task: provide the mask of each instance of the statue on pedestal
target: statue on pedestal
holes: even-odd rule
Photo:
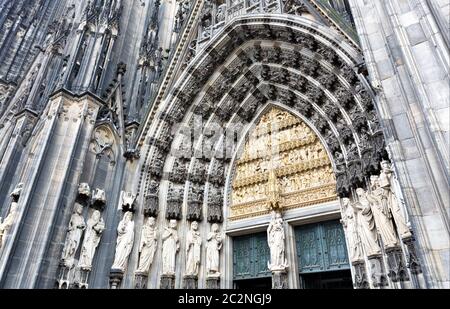
[[[96,210],[92,214],[91,218],[88,220],[84,240],[82,246],[78,267],[83,270],[90,271],[92,267],[92,262],[103,232],[105,229],[105,224],[101,215],[100,211]]]
[[[411,231],[408,226],[400,208],[400,203],[393,189],[394,180],[394,176],[393,171],[389,162],[384,160],[381,164],[381,168],[382,170],[379,177],[379,184],[383,191],[383,201],[387,204],[390,211],[392,215],[396,227],[399,234],[402,239],[408,239],[412,237]]]
[[[69,268],[73,268],[75,254],[79,246],[82,235],[86,227],[84,219],[82,215],[83,211],[83,206],[75,202],[74,211],[71,217],[64,247],[62,256],[62,260],[65,266]]]
[[[374,217],[371,209],[370,204],[366,196],[366,192],[361,188],[357,188],[356,191],[359,201],[351,204],[357,214],[357,219],[358,233],[359,233],[362,245],[368,257],[380,255],[381,253],[381,249],[377,241],[377,236]]]
[[[169,227],[166,227],[164,232],[162,235],[162,242],[163,240],[162,249],[162,275],[175,275],[176,257],[179,250],[179,239],[177,229],[176,231],[177,225],[177,220],[172,219],[169,223]]]
[[[268,243],[270,250],[270,259],[271,259],[268,263],[268,268],[272,271],[284,271],[287,267],[287,262],[285,256],[285,234],[283,224],[283,220],[280,212],[272,211],[272,219],[267,230]]]
[[[388,206],[386,202],[383,198],[383,189],[379,185],[378,176],[371,176],[370,180],[371,182],[371,188],[372,192],[366,196],[371,204],[371,208],[373,213],[376,226],[378,233],[380,234],[385,248],[393,248],[398,246],[398,242],[397,237],[393,224],[391,214],[389,210]]]
[[[118,234],[116,244],[115,259],[111,269],[115,270],[119,270],[123,272],[125,271],[130,253],[131,253],[134,241],[134,223],[132,220],[133,212],[126,212],[123,217],[122,221],[120,222],[117,230]]]
[[[194,220],[191,224],[191,230],[187,233],[186,242],[186,275],[193,276],[198,275],[200,265],[201,255],[201,248],[202,240],[198,231],[198,222]]]
[[[143,227],[141,236],[141,240],[139,249],[140,255],[138,268],[135,272],[146,274],[149,272],[156,250],[158,233],[156,227],[155,228],[156,220],[154,217],[149,217]]]
[[[350,262],[356,262],[364,260],[361,245],[361,241],[359,236],[358,231],[357,215],[355,213],[355,209],[351,205],[350,201],[347,197],[342,199],[344,213],[343,218],[347,239],[350,255]]]
[[[211,227],[211,232],[209,232],[207,237],[206,254],[206,265],[207,273],[208,277],[216,277],[220,276],[220,251],[222,247],[222,237],[219,230],[219,225],[215,222]]]

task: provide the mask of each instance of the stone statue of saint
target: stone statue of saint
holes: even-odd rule
[[[18,206],[16,202],[12,202],[9,212],[7,216],[2,223],[2,218],[0,218],[0,250],[2,250],[6,242],[6,237],[8,234],[14,222],[17,214],[17,210]]]
[[[115,259],[111,269],[125,271],[130,253],[131,253],[134,241],[134,221],[132,221],[133,212],[126,212],[123,217],[119,224],[117,229],[118,235],[116,243]]]
[[[83,242],[79,261],[78,266],[80,269],[90,271],[92,267],[92,262],[95,255],[96,250],[101,239],[103,231],[105,230],[105,224],[100,212],[101,211],[95,210],[92,214],[91,218],[87,221],[87,226]]]
[[[368,257],[379,255],[381,254],[381,249],[377,241],[377,236],[374,218],[369,202],[366,196],[366,192],[361,188],[357,188],[356,191],[359,201],[355,203],[351,204],[357,214],[357,221],[358,231],[362,245]]]
[[[393,248],[398,246],[398,242],[396,233],[394,229],[393,223],[391,219],[391,215],[387,204],[383,202],[383,189],[379,185],[378,176],[374,175],[370,177],[371,187],[372,192],[366,196],[371,204],[372,213],[373,213],[377,230],[380,235],[383,242],[385,248]]]
[[[354,262],[363,260],[363,254],[361,248],[361,242],[358,233],[357,216],[356,218],[355,209],[351,205],[349,198],[343,198],[342,200],[344,211],[343,221],[345,222],[345,227],[351,262]]]
[[[194,275],[194,276],[198,275],[200,265],[201,255],[201,250],[202,240],[199,232],[198,231],[198,222],[194,220],[191,224],[191,228],[186,237],[186,275]]]
[[[268,263],[268,268],[273,271],[278,270],[285,270],[287,266],[285,255],[285,234],[283,224],[283,220],[280,212],[272,211],[272,219],[267,230],[268,243],[270,250],[270,259],[271,259]]]
[[[74,262],[74,258],[80,244],[81,239],[83,232],[86,228],[85,221],[82,215],[83,211],[83,206],[77,203],[75,203],[74,211],[71,217],[65,243],[62,256],[62,260],[65,266],[72,269]]]
[[[177,221],[173,219],[169,223],[169,227],[166,227],[162,235],[162,242],[163,240],[162,249],[162,273],[165,275],[175,275],[176,256],[179,249],[179,239],[177,229],[176,231],[177,225]]]
[[[393,171],[389,162],[384,160],[381,164],[382,170],[379,177],[379,182],[380,186],[383,190],[383,202],[387,203],[389,209],[391,213],[395,223],[396,228],[402,239],[407,239],[412,237],[411,232],[401,211],[399,201],[396,196],[393,189],[394,181],[394,176]]]
[[[143,227],[141,237],[140,246],[139,248],[140,256],[138,268],[136,271],[138,273],[142,273],[147,274],[149,271],[156,251],[158,234],[155,226],[156,224],[156,219],[153,217],[149,217],[146,221],[145,225]]]
[[[220,266],[219,261],[220,255],[220,251],[222,247],[222,237],[219,229],[219,225],[215,222],[211,227],[211,232],[209,232],[207,237],[206,254],[206,263],[207,275],[210,277],[216,277],[220,276]]]
[[[23,183],[19,183],[10,195],[12,198],[12,200],[9,212],[3,222],[1,216],[0,219],[0,252],[4,247],[6,243],[6,238],[14,223],[16,219],[16,217],[18,213],[18,201],[21,193],[23,189],[24,185]]]

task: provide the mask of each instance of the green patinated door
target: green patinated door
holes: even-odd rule
[[[295,229],[299,272],[301,274],[345,270],[350,268],[348,260],[347,250],[345,240],[344,232],[340,222],[336,221],[331,221],[301,226]]]
[[[234,280],[250,279],[271,277],[271,273],[268,269],[268,262],[270,258],[270,253],[267,241],[266,233],[259,233],[250,235],[235,237],[233,239],[233,276]]]

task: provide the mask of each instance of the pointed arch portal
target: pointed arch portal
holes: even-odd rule
[[[167,218],[183,218],[183,200],[195,207],[186,211],[196,213],[188,218],[200,218],[201,212],[200,200],[207,204],[207,217],[210,222],[222,222],[223,197],[225,184],[231,181],[227,175],[232,154],[226,139],[216,133],[218,125],[222,131],[238,126],[244,129],[259,111],[270,101],[278,102],[307,119],[314,130],[319,135],[330,158],[336,177],[336,190],[340,196],[348,196],[352,188],[363,185],[366,176],[379,171],[379,163],[384,155],[384,140],[373,101],[373,95],[363,74],[364,66],[360,53],[348,44],[338,34],[323,26],[305,18],[292,18],[277,15],[247,16],[236,18],[213,39],[201,49],[175,83],[173,89],[164,100],[157,100],[141,131],[140,143],[145,144],[141,167],[140,190],[147,199],[147,213],[155,215],[159,212],[164,213]],[[200,133],[192,141],[176,130],[180,124]],[[173,152],[179,150],[181,146],[190,148],[190,157],[175,158]],[[175,180],[164,184],[170,189],[158,188],[166,179]],[[189,203],[189,196],[196,196],[197,202]],[[194,119],[202,119],[200,128]],[[205,145],[212,150],[205,153]]]
[[[187,230],[191,221],[198,221],[203,232],[209,231],[212,224],[221,224],[226,234],[224,253],[220,258],[225,272],[221,287],[233,287],[233,269],[237,262],[232,255],[234,242],[240,235],[263,232],[271,221],[269,213],[271,208],[281,208],[287,234],[291,235],[287,251],[292,270],[287,275],[273,272],[272,283],[278,287],[290,285],[299,286],[298,275],[302,273],[302,254],[295,254],[293,239],[302,237],[296,226],[312,223],[320,224],[312,230],[322,233],[320,238],[329,240],[313,246],[317,255],[327,252],[319,267],[322,271],[343,269],[349,277],[348,264],[352,264],[353,284],[358,287],[369,287],[366,273],[384,274],[385,270],[382,254],[386,254],[392,280],[409,280],[403,273],[404,264],[400,247],[385,253],[384,249],[374,257],[347,255],[346,243],[350,236],[345,236],[338,220],[349,207],[343,205],[343,197],[356,200],[355,189],[369,187],[369,178],[380,173],[380,162],[388,158],[385,148],[385,143],[374,102],[375,97],[366,79],[362,55],[336,32],[310,20],[272,14],[236,17],[200,49],[177,79],[166,97],[158,97],[139,133],[139,142],[142,147],[139,187],[147,216],[162,216],[162,220],[179,220],[179,230]],[[275,154],[267,147],[272,141],[242,141],[253,132],[260,132],[260,125],[277,123],[276,117],[286,118],[281,124],[281,133],[286,130],[285,143],[278,146],[287,150]],[[388,285],[385,274],[370,279],[372,286]],[[247,160],[252,149],[266,155],[266,160]],[[162,275],[161,285],[166,284]]]

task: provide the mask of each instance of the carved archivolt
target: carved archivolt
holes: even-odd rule
[[[337,199],[335,188],[334,172],[324,147],[315,133],[302,120],[286,111],[276,108],[272,108],[266,114],[262,116],[258,124],[250,134],[240,158],[236,163],[236,170],[233,187],[231,213],[229,219],[234,220],[270,213],[268,205],[270,181],[270,173],[275,172],[277,185],[280,195],[279,207],[283,209],[289,209],[317,204]]]
[[[196,151],[200,145],[210,145],[211,153],[196,158],[178,157],[179,164],[185,161],[187,169],[182,173],[176,172],[179,165],[174,164],[168,175],[173,183],[184,184],[192,180],[204,188],[208,210],[214,209],[214,214],[207,218],[221,218],[221,214],[217,212],[218,203],[223,201],[224,180],[228,173],[230,157],[224,156],[225,140],[215,133],[214,125],[223,129],[236,125],[247,126],[268,101],[275,101],[301,114],[323,139],[324,145],[323,151],[313,152],[318,156],[300,160],[306,156],[300,149],[304,146],[313,147],[317,137],[311,137],[287,142],[279,146],[286,155],[277,159],[296,162],[279,171],[278,179],[291,183],[291,192],[282,192],[289,201],[286,205],[308,204],[312,200],[328,199],[312,191],[308,197],[292,197],[298,192],[306,193],[303,183],[292,181],[292,174],[305,174],[314,169],[327,174],[326,166],[333,166],[336,177],[334,189],[321,182],[322,188],[329,188],[330,192],[337,191],[340,196],[348,196],[351,189],[360,186],[366,176],[378,172],[384,146],[384,142],[372,100],[372,95],[363,76],[357,72],[362,60],[358,52],[342,42],[337,36],[318,24],[311,27],[311,21],[298,20],[294,21],[272,16],[267,18],[253,17],[239,18],[223,29],[223,33],[210,40],[193,60],[175,83],[164,102],[155,102],[155,117],[147,120],[140,137],[140,144],[148,143],[142,166],[141,189],[144,196],[150,195],[150,184],[154,181],[159,183],[164,176],[163,169],[167,158],[174,156],[171,150],[178,150],[179,133],[173,134],[173,129],[180,121],[192,129],[195,117],[202,119],[204,125],[199,132],[198,141],[192,148]],[[250,153],[241,159],[260,171],[257,176],[239,178],[235,184],[239,187],[248,183],[262,184],[267,176],[263,160],[258,157],[258,144],[255,153]],[[206,184],[201,176],[197,181],[193,168],[200,159],[205,164]],[[300,130],[294,118],[293,123],[285,122],[290,130]],[[324,161],[325,147],[333,163]],[[182,196],[189,196],[188,191]],[[242,199],[241,204],[248,202]]]

